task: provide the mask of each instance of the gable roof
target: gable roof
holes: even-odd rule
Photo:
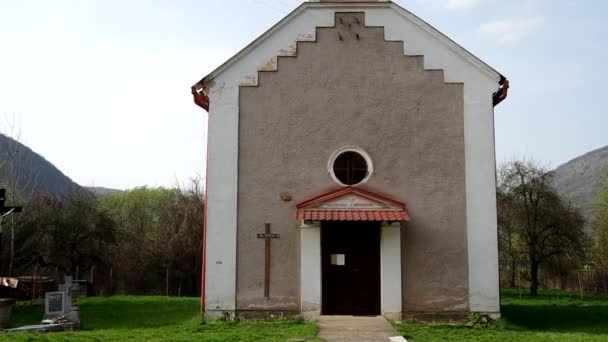
[[[260,36],[210,73],[204,77],[197,83],[204,84],[206,80],[215,78],[233,65],[277,31],[288,24],[293,19],[309,8],[327,8],[338,9],[342,7],[365,7],[390,8],[402,15],[405,19],[410,21],[425,31],[437,38],[447,47],[452,50],[482,71],[494,77],[502,83],[505,77],[489,65],[474,55],[428,23],[392,1],[387,1],[383,2],[304,2],[290,13],[283,18]]]
[[[406,204],[373,192],[356,187],[349,186],[341,188],[316,196],[297,205],[296,218],[300,220],[329,221],[409,221],[410,219],[406,209]]]

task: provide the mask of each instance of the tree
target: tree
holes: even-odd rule
[[[20,142],[21,132],[15,118],[10,118],[6,115],[5,120],[6,125],[5,134],[6,139],[0,139],[0,175],[3,176],[0,180],[0,187],[8,189],[7,202],[14,206],[20,204],[22,196],[28,198],[35,192],[38,181],[38,173],[28,155],[24,150]],[[8,265],[8,274],[12,275],[14,271],[15,245],[15,228],[18,223],[15,217],[11,216],[7,223],[8,229],[10,231]]]
[[[0,274],[6,274],[8,267],[7,263],[4,261],[10,259],[10,254],[12,251],[4,246],[5,241],[3,238],[4,236],[5,224],[12,221],[8,218],[15,212],[11,211],[5,213],[0,211]],[[5,200],[12,197],[11,192],[4,188],[0,178],[0,189],[5,192],[2,196],[4,199],[4,205],[10,207],[9,203]],[[2,161],[0,157],[0,164]],[[8,242],[11,243],[11,241]]]
[[[562,200],[556,190],[551,186],[553,174],[537,164],[527,161],[515,161],[502,166],[499,176],[498,193],[499,222],[503,229],[507,226],[504,222],[509,222],[510,233],[501,232],[501,237],[510,235],[512,239],[517,239],[518,248],[524,258],[528,268],[530,283],[530,291],[531,295],[537,295],[539,283],[539,269],[548,262],[557,258],[568,260],[576,263],[584,259],[587,240],[584,228],[584,220],[577,209]]]
[[[204,201],[202,188],[198,180],[192,180],[187,187],[175,187],[175,197],[163,207],[162,214],[167,225],[164,253],[168,267],[173,270],[174,287],[178,287],[176,292],[180,293],[186,283],[191,293],[200,290],[201,255],[202,229],[204,218]]]
[[[136,293],[185,293],[193,295],[197,294],[199,289],[201,262],[201,247],[204,203],[202,188],[197,180],[193,180],[187,187],[163,188],[154,188],[142,187],[103,196],[100,201],[100,206],[109,213],[118,224],[118,241],[112,252],[112,266],[115,272],[114,286],[119,292]]]
[[[134,293],[147,293],[149,287],[157,288],[160,281],[160,276],[165,274],[165,265],[155,266],[159,264],[157,249],[151,247],[161,231],[163,225],[160,214],[161,203],[166,202],[170,194],[170,190],[162,188],[155,188],[139,187],[133,189],[102,196],[100,200],[100,207],[110,215],[117,223],[117,243],[112,252],[112,268],[116,276],[113,282],[111,292],[116,288],[121,292]]]
[[[608,284],[608,170],[607,171],[603,183],[599,190],[593,206],[595,216],[593,250],[593,265],[604,273],[604,290],[607,291]]]
[[[115,243],[115,224],[106,213],[98,209],[97,200],[91,193],[83,190],[72,193],[65,201],[52,196],[41,194],[36,194],[27,205],[23,222],[19,226],[18,240],[20,248],[16,256],[19,266],[25,270],[35,264],[42,267],[57,269],[66,274],[76,275],[78,271],[86,271],[96,264],[104,263],[108,253],[108,247]]]
[[[516,287],[516,277],[519,270],[521,254],[517,232],[517,220],[515,207],[508,193],[505,193],[505,189],[498,187],[497,192],[498,228],[499,246],[499,259],[502,270],[506,271],[508,280],[509,287]],[[505,276],[500,277],[504,279]]]

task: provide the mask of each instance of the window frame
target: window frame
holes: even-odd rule
[[[354,187],[359,186],[366,183],[370,178],[374,172],[374,168],[372,160],[370,156],[366,151],[359,147],[355,146],[345,146],[334,151],[329,158],[327,167],[330,175],[333,181],[342,187],[346,187],[350,186]],[[365,177],[359,182],[355,184],[350,185],[342,183],[334,173],[334,164],[338,156],[346,152],[353,152],[358,154],[363,157],[367,165],[367,173]]]

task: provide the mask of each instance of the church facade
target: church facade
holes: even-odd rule
[[[399,320],[403,315],[460,315],[472,312],[500,315],[495,185],[494,106],[505,98],[509,82],[499,73],[410,12],[389,1],[307,1],[232,58],[192,87],[195,102],[209,112],[206,224],[204,230],[202,309],[208,317],[289,313],[300,313],[308,317],[323,315],[381,315]]]

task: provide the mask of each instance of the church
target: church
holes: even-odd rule
[[[406,317],[461,317],[473,311],[497,317],[500,313],[495,175],[494,108],[507,97],[508,79],[421,19],[390,0],[306,1],[233,57],[192,86],[193,101],[208,112],[206,213],[203,231],[203,262],[201,309],[207,318],[299,314],[310,319],[323,315],[382,315],[391,320]]]

